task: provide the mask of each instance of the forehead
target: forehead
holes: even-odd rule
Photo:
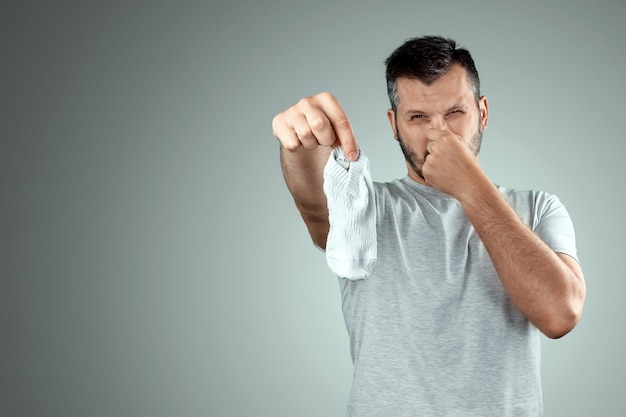
[[[399,107],[405,108],[420,107],[438,108],[439,107],[447,108],[454,105],[466,104],[474,101],[474,93],[471,84],[468,79],[466,71],[462,67],[455,65],[450,69],[448,73],[442,76],[432,83],[428,85],[417,79],[411,78],[401,77],[396,80],[399,103]]]

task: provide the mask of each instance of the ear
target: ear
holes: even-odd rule
[[[387,114],[395,140],[398,140],[397,129],[397,124],[395,118],[395,112],[391,109],[387,109]]]
[[[479,107],[481,122],[483,129],[487,128],[488,124],[488,101],[485,95],[479,98]]]

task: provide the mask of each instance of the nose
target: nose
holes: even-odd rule
[[[431,121],[430,126],[431,128],[441,130],[445,130],[447,129],[446,122],[444,117],[440,115],[436,115],[431,117]]]

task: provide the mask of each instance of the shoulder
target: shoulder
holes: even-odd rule
[[[496,185],[497,188],[504,197],[513,205],[522,205],[541,206],[553,204],[560,204],[559,198],[555,195],[545,191],[539,190],[534,190],[530,189],[526,190],[508,188],[500,185]]]
[[[498,189],[522,219],[526,220],[528,224],[533,225],[535,228],[541,220],[552,215],[563,215],[568,216],[566,209],[560,199],[554,194],[540,190],[524,190],[507,188],[497,185]]]

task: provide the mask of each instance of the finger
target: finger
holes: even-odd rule
[[[336,138],[343,150],[348,160],[355,161],[358,159],[359,148],[350,122],[347,116],[335,98],[331,95],[327,93],[322,93],[320,96],[320,105],[331,125],[334,131]]]
[[[300,142],[305,149],[314,149],[319,146],[319,142],[316,136],[313,132],[305,115],[301,113],[297,113],[291,117],[292,129]]]
[[[273,133],[276,138],[280,141],[282,146],[286,149],[292,152],[298,151],[303,146],[295,131],[292,126],[285,121],[285,116],[283,112],[274,118],[272,123]]]
[[[422,167],[421,177],[428,183],[430,184],[429,180],[428,179],[430,176],[430,165],[428,160],[427,158],[423,166]]]
[[[426,138],[430,141],[454,140],[463,141],[462,137],[447,129],[438,129],[432,128],[426,131]]]
[[[441,139],[450,131],[431,128],[431,129],[427,130],[426,133],[426,138],[430,141],[436,141]]]
[[[338,140],[335,134],[335,132],[328,117],[322,111],[315,111],[305,114],[306,119],[312,133],[320,145],[331,146],[335,144]]]
[[[298,111],[303,115],[304,119],[298,121],[303,124],[306,123],[307,134],[300,138],[307,139],[310,137],[314,137],[316,142],[325,146],[332,146],[338,141],[329,119],[317,102],[315,97],[302,99],[297,105]],[[304,130],[305,126],[300,124],[299,128]]]

